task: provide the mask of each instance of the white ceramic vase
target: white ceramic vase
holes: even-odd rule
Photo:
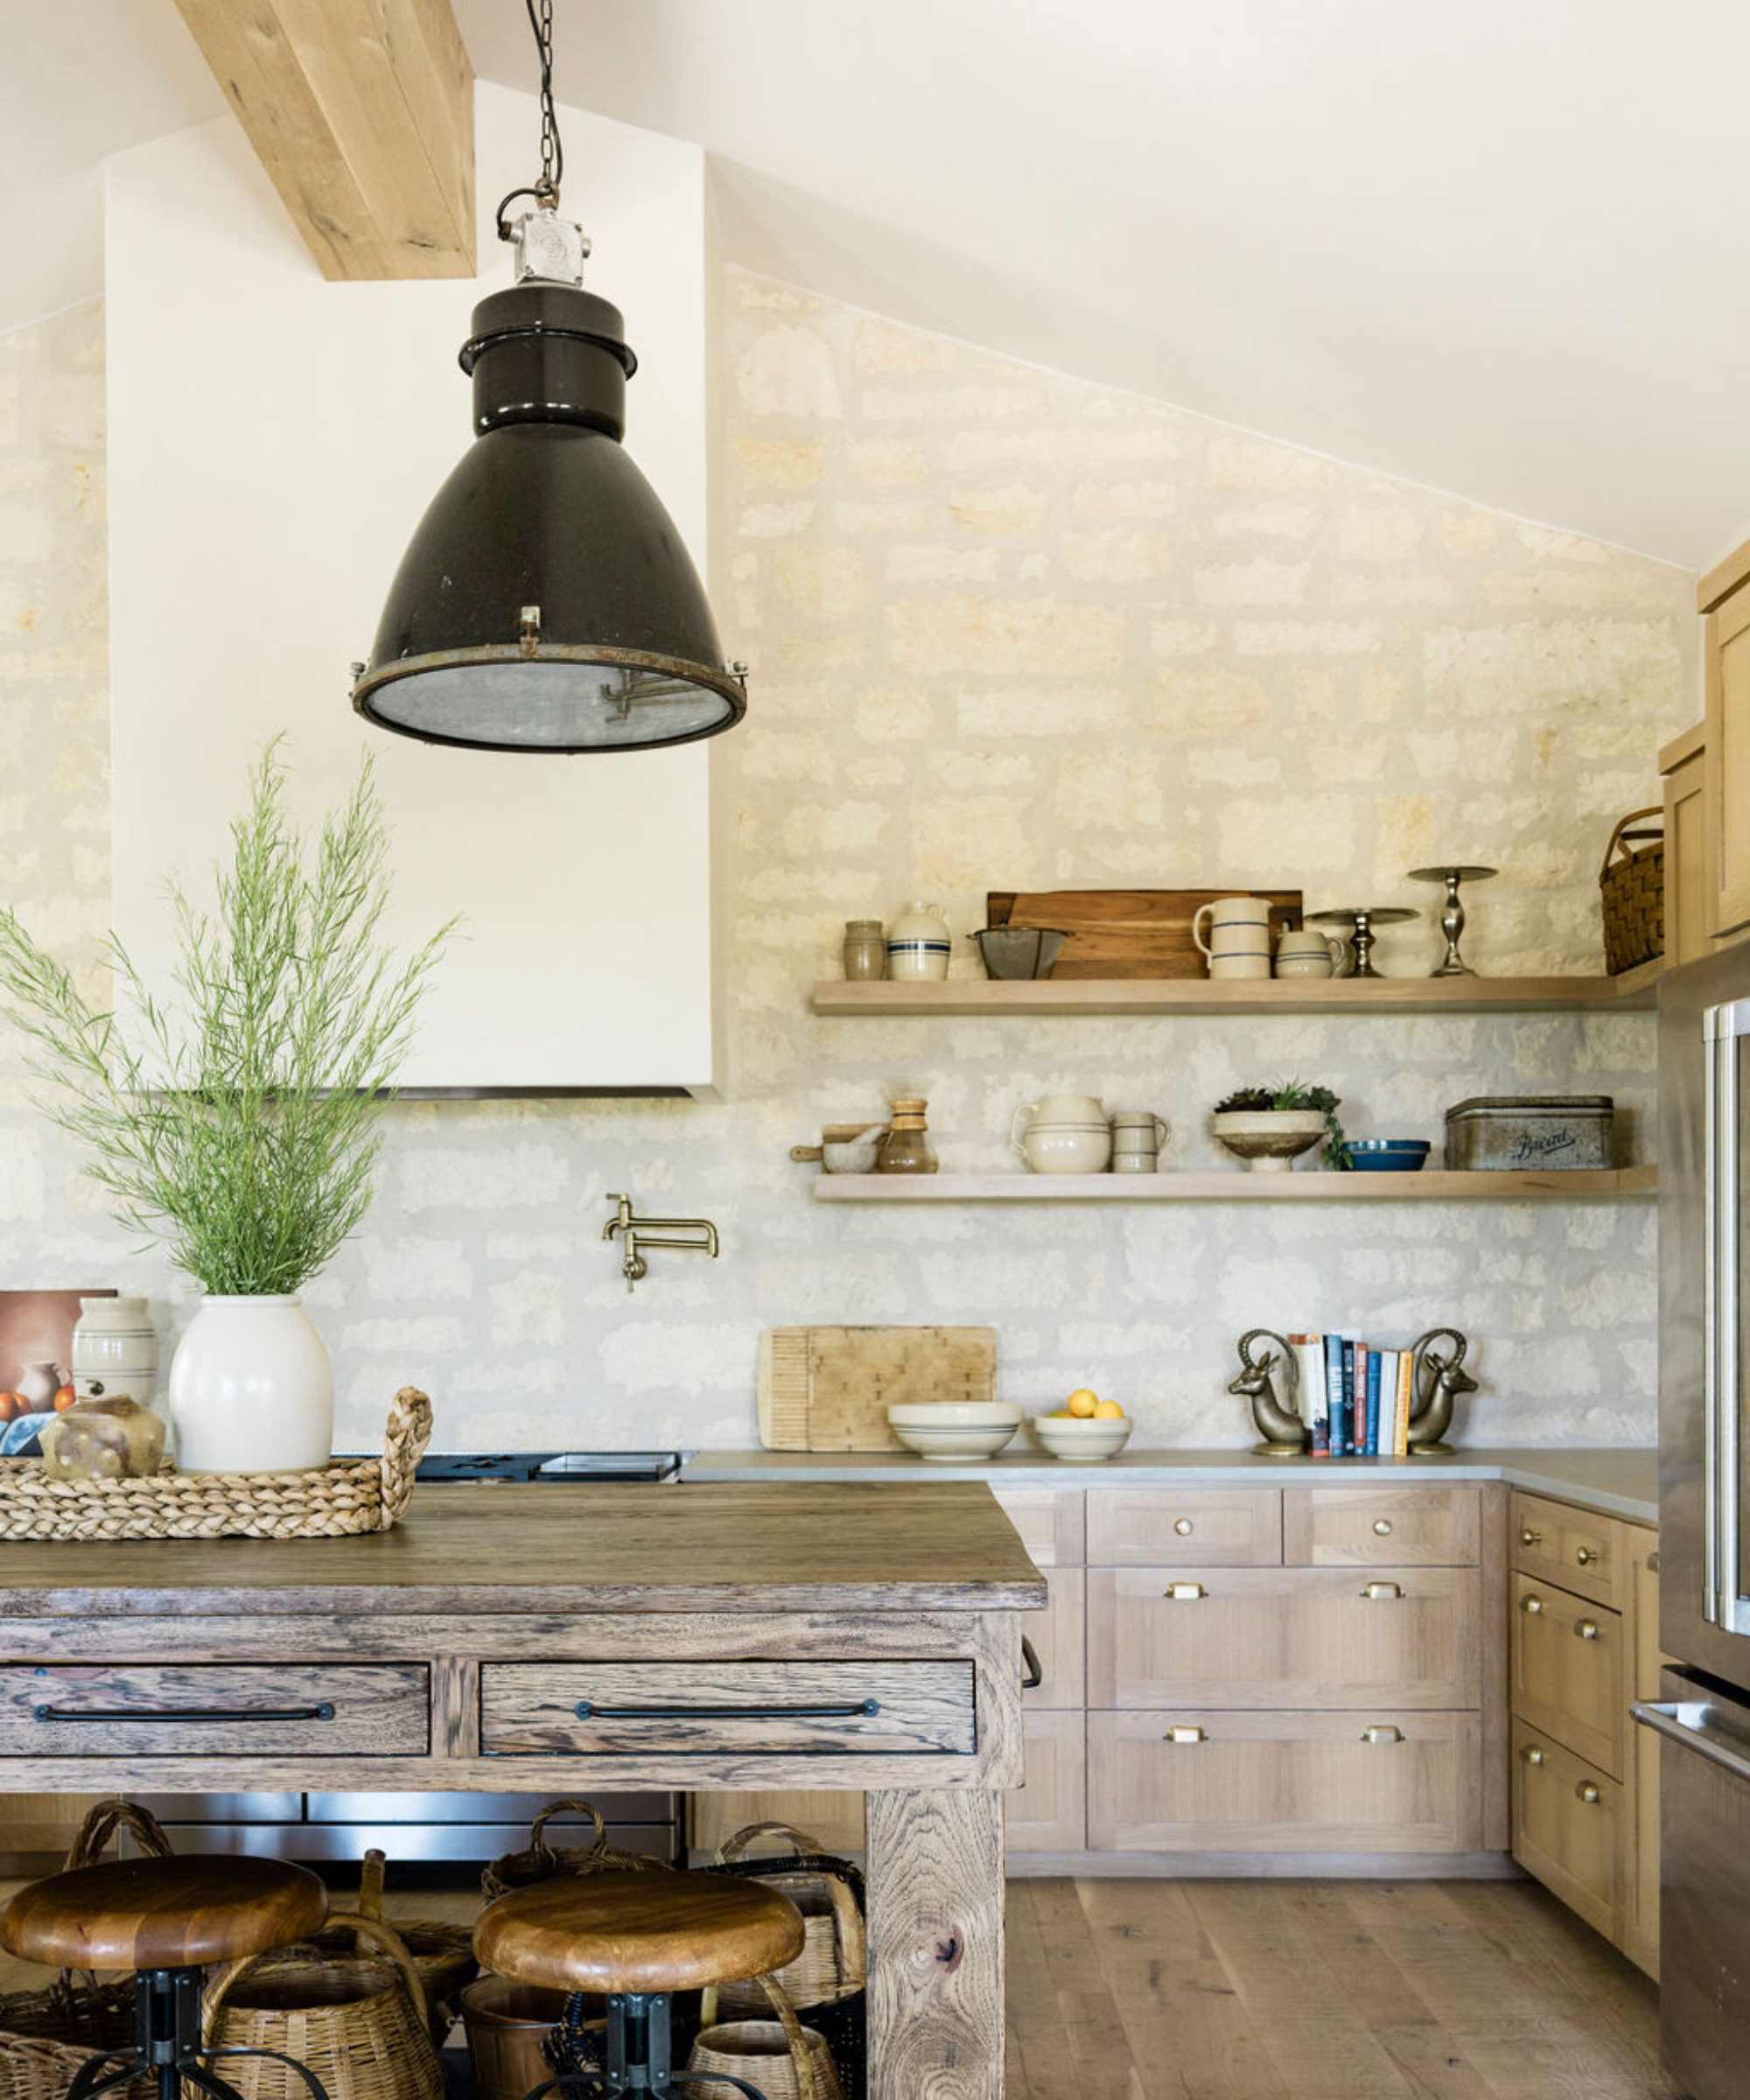
[[[326,1465],[332,1451],[333,1377],[327,1348],[295,1295],[207,1296],[175,1350],[169,1376],[169,1408],[178,1467],[184,1472],[270,1472],[305,1470]]]

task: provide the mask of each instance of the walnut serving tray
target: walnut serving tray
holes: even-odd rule
[[[284,1539],[348,1536],[388,1530],[403,1515],[411,1494],[415,1471],[430,1435],[432,1415],[428,1396],[411,1387],[401,1390],[391,1406],[382,1457],[346,1460],[304,1472],[255,1474],[178,1474],[171,1470],[147,1477],[96,1480],[50,1479],[38,1459],[0,1460],[0,1541],[71,1541],[251,1537]]]

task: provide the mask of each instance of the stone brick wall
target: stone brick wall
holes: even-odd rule
[[[1452,854],[1503,870],[1473,898],[1472,959],[1495,971],[1598,968],[1597,865],[1612,821],[1656,794],[1654,749],[1695,711],[1691,578],[1666,566],[732,274],[719,616],[753,673],[748,724],[718,748],[729,808],[730,1098],[723,1103],[411,1103],[393,1111],[382,1195],[359,1241],[306,1295],[338,1354],[346,1436],[367,1440],[397,1382],[429,1383],[447,1445],[752,1441],[753,1347],[761,1325],[816,1320],[990,1321],[1000,1329],[1006,1390],[1046,1406],[1084,1382],[1125,1401],[1145,1442],[1239,1443],[1243,1404],[1225,1396],[1233,1336],[1251,1325],[1351,1326],[1390,1340],[1448,1320],[1471,1331],[1484,1384],[1465,1425],[1472,1441],[1649,1441],[1654,1424],[1654,1220],[1650,1204],[819,1208],[788,1146],[921,1091],[946,1166],[998,1168],[1013,1105],[1052,1088],[1159,1110],[1172,1125],[1168,1165],[1215,1165],[1206,1111],[1231,1084],[1293,1073],[1334,1085],[1355,1131],[1438,1137],[1441,1108],[1469,1092],[1614,1092],[1629,1157],[1650,1157],[1653,1034],[1647,1018],[855,1023],[813,1018],[808,987],[835,971],[842,920],[931,896],[962,933],[981,924],[990,886],[1298,885],[1309,903],[1432,901],[1404,871]],[[72,954],[106,915],[100,310],[88,307],[0,342],[0,883]],[[117,1280],[152,1291],[170,1326],[180,1290],[156,1256],[130,1254],[0,1060],[0,1284]],[[651,1278],[629,1298],[598,1233],[609,1187],[718,1219],[724,1258],[653,1255]],[[1426,924],[1381,942],[1387,970],[1425,968],[1435,936]]]

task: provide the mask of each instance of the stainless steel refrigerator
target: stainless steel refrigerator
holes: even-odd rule
[[[1750,2089],[1750,951],[1740,948],[1685,965],[1661,981],[1659,1003],[1661,1642],[1676,1666],[1662,1671],[1661,1700],[1636,1710],[1636,1718],[1660,1733],[1662,2040],[1667,2068],[1694,2100],[1740,2100]]]

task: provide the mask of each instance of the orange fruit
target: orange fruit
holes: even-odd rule
[[[1088,1418],[1094,1416],[1099,1404],[1097,1394],[1084,1387],[1071,1393],[1067,1403],[1068,1411],[1073,1418]]]
[[[64,1411],[74,1404],[77,1396],[74,1386],[69,1383],[60,1386],[54,1396],[53,1404],[56,1412]]]
[[[25,1411],[25,1404],[19,1394],[10,1391],[0,1391],[0,1422],[10,1422]]]

